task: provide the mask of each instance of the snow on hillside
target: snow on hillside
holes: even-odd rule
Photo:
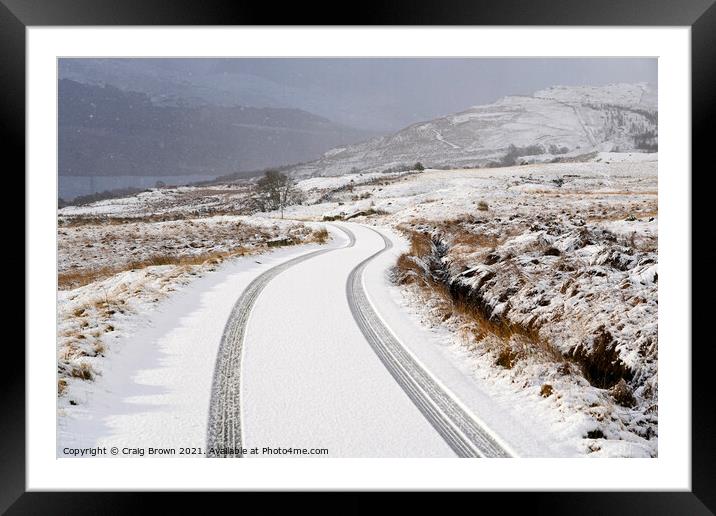
[[[587,86],[555,86],[535,92],[533,96],[537,98],[550,99],[568,103],[585,104],[609,104],[633,108],[640,107],[644,109],[657,110],[657,89],[649,83],[621,84],[611,84],[603,87]]]
[[[414,124],[394,134],[334,149],[326,153],[318,160],[291,168],[290,173],[296,177],[341,175],[358,172],[371,172],[406,168],[418,161],[431,168],[461,168],[490,166],[502,161],[512,144],[522,155],[539,154],[546,156],[541,161],[547,161],[563,155],[572,157],[598,151],[655,150],[658,132],[657,121],[656,89],[645,83],[635,84],[614,84],[601,87],[555,87],[540,91],[531,96],[509,96],[487,105],[473,107],[465,111],[428,121]]]

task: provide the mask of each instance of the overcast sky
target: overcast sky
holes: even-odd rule
[[[346,58],[212,59],[125,59],[120,61],[135,63],[128,69],[150,69],[155,80],[184,78],[197,84],[205,91],[214,84],[225,91],[234,90],[236,101],[257,107],[274,106],[301,108],[349,125],[376,130],[397,130],[412,123],[463,110],[471,106],[492,102],[503,96],[513,94],[530,94],[537,90],[554,85],[603,85],[616,82],[657,82],[657,60],[653,58],[367,58],[354,59]],[[83,60],[84,69],[91,64],[93,60]],[[114,67],[114,73],[126,73]]]

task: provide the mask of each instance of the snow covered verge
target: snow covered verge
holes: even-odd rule
[[[454,330],[458,339],[482,365],[532,393],[534,397],[553,398],[554,406],[564,414],[578,415],[567,420],[577,436],[584,438],[585,452],[624,450],[622,440],[632,444],[629,453],[648,456],[657,454],[657,295],[654,244],[647,236],[640,241],[640,250],[634,250],[609,231],[565,224],[551,235],[540,221],[513,237],[493,236],[485,219],[475,218],[419,224],[405,231],[411,238],[411,249],[400,257],[394,272],[395,282],[406,287],[414,303],[421,303],[431,324],[444,325]],[[495,231],[499,235],[510,230],[509,226]]]
[[[392,270],[392,278],[406,307],[428,328],[443,328],[459,351],[454,358],[467,364],[480,383],[497,397],[512,399],[519,406],[540,407],[539,416],[549,421],[555,436],[570,443],[575,454],[592,456],[655,457],[658,453],[658,349],[657,155],[601,153],[591,162],[542,164],[496,169],[430,171],[353,185],[349,190],[326,184],[333,194],[321,192],[318,177],[308,181],[306,191],[318,202],[293,210],[319,219],[337,217],[387,227],[403,234],[408,244]]]
[[[60,215],[62,222],[58,229],[58,296],[57,309],[58,329],[57,352],[59,406],[75,405],[83,396],[74,396],[84,391],[82,384],[102,374],[104,358],[117,351],[114,346],[133,331],[142,319],[149,317],[160,302],[197,279],[220,268],[224,262],[260,254],[277,248],[298,244],[324,244],[330,236],[323,225],[308,225],[292,221],[225,215],[192,219],[159,220],[146,214],[124,219],[116,212],[93,218],[71,216],[62,209]]]

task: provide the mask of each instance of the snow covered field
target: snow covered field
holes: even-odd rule
[[[109,341],[107,357],[89,359],[97,373],[93,381],[71,381],[64,395],[58,398],[58,457],[70,456],[64,450],[102,446],[134,449],[196,447],[205,447],[210,392],[217,350],[225,323],[238,295],[256,275],[276,264],[317,248],[319,243],[276,250],[264,255],[239,258],[223,263],[213,272],[180,287],[175,283],[176,292],[156,304],[138,305],[136,311],[121,320],[122,330]]]
[[[232,306],[250,280],[268,266],[318,247],[317,243],[271,250],[268,245],[311,242],[325,220],[345,219],[380,229],[398,245],[369,264],[365,273],[366,291],[377,311],[397,337],[454,395],[520,456],[656,456],[658,452],[657,314],[657,154],[599,153],[589,162],[536,164],[504,168],[351,175],[299,181],[307,200],[286,210],[286,221],[276,221],[277,214],[229,215],[244,210],[241,186],[167,189],[60,211],[59,273],[98,271],[97,279],[85,287],[68,283],[58,294],[58,354],[60,374],[58,405],[58,457],[66,446],[204,446],[212,375],[221,333]],[[338,249],[305,262],[270,282],[250,318],[242,390],[247,445],[324,445],[332,456],[452,456],[451,451],[401,392],[345,314],[345,274],[376,249],[371,236],[359,229],[356,249]],[[344,238],[331,228],[331,246],[341,246]],[[168,265],[150,264],[159,254],[172,257]],[[616,367],[599,365],[597,349]],[[415,433],[415,441],[405,440],[405,432]]]
[[[101,373],[105,356],[116,351],[116,340],[126,335],[136,318],[151,312],[156,304],[200,277],[216,270],[220,263],[239,257],[257,255],[276,247],[301,243],[324,242],[328,236],[323,225],[308,226],[291,221],[235,216],[217,216],[195,219],[180,219],[165,221],[146,220],[139,217],[117,219],[121,212],[114,218],[85,219],[70,218],[71,222],[58,228],[58,242],[58,392],[66,399],[76,403],[68,389]]]

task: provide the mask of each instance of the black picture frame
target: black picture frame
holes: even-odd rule
[[[126,0],[121,3],[109,0],[0,0],[0,74],[3,141],[6,157],[12,155],[18,169],[25,166],[25,31],[28,26],[105,25],[450,25],[691,26],[692,57],[692,168],[707,172],[706,164],[712,162],[709,129],[714,114],[713,99],[716,86],[716,0],[602,0],[594,3],[581,0],[493,0],[487,1],[443,0],[439,2],[397,0],[383,3],[361,2],[343,16],[317,3],[313,6],[300,2],[278,6],[266,3],[171,0]],[[532,512],[558,514],[712,514],[716,511],[715,418],[710,340],[692,343],[692,488],[691,492],[489,493],[451,495],[451,503],[464,502],[465,496],[478,497],[485,506],[517,508],[524,504]],[[129,493],[51,493],[25,492],[25,367],[24,358],[13,357],[13,368],[3,371],[0,393],[0,511],[9,514],[110,514],[148,510],[148,502],[160,502],[167,513],[174,506],[188,510],[194,502],[185,493],[136,495]],[[382,502],[373,495],[344,501],[340,512],[366,512]],[[410,510],[412,505],[428,511],[432,503],[419,493],[404,500],[402,510]],[[290,501],[297,508],[320,510],[320,504],[304,495],[294,494]],[[211,494],[217,503],[225,502],[228,495]],[[705,307],[692,302],[693,312],[702,313]],[[253,495],[240,494],[245,503],[253,502]],[[25,277],[33,272],[25,268]]]

